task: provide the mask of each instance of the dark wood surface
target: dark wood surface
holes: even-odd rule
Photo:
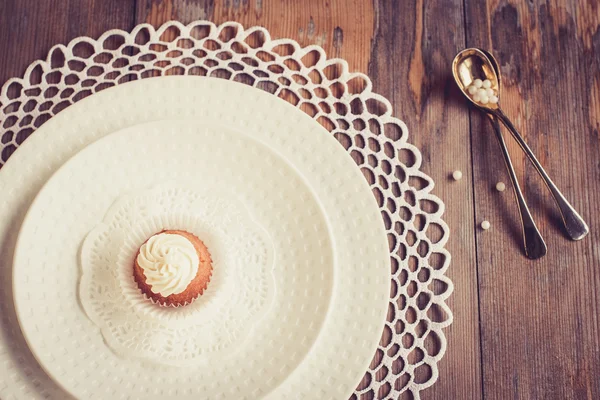
[[[22,74],[29,63],[45,56],[50,47],[82,35],[97,37],[109,28],[131,29],[136,23],[149,22],[157,26],[173,18],[185,23],[202,18],[218,23],[233,19],[247,26],[263,25],[276,37],[291,37],[303,45],[319,44],[332,56],[346,58],[352,70],[365,72],[373,79],[375,90],[390,99],[397,116],[405,121],[411,132],[410,140],[422,150],[424,170],[436,180],[435,192],[447,205],[445,219],[452,230],[448,247],[453,256],[449,273],[456,290],[448,302],[454,313],[454,324],[446,330],[448,348],[440,366],[439,382],[422,393],[424,399],[600,399],[600,294],[600,158],[600,6],[598,1],[565,0],[560,2],[469,0],[362,1],[190,0],[0,0],[0,81]],[[549,247],[548,256],[533,262],[523,257],[515,201],[509,189],[501,194],[494,190],[495,183],[509,181],[489,125],[480,113],[467,107],[451,80],[449,67],[454,54],[463,48],[474,46],[490,49],[500,61],[503,78],[502,104],[552,177],[590,225],[591,234],[581,242],[570,242],[562,231],[558,213],[540,180],[512,140],[508,140],[515,165],[534,217]],[[456,169],[464,172],[461,182],[450,181],[449,174]],[[491,230],[484,232],[476,227],[484,219],[491,221]]]

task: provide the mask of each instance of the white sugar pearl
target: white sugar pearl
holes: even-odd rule
[[[487,104],[489,101],[489,97],[486,95],[485,95],[480,98],[480,103],[483,104]]]
[[[504,191],[506,187],[504,183],[502,182],[498,182],[496,185],[496,190],[500,192],[503,192]]]
[[[489,97],[493,96],[494,94],[494,90],[490,88],[487,88],[485,91],[486,95]]]
[[[481,98],[479,94],[477,93],[473,95],[473,99],[475,102],[479,102]]]
[[[490,227],[491,226],[489,221],[485,220],[481,223],[481,228],[484,230],[488,230]]]
[[[482,89],[478,89],[477,93],[478,93],[480,97],[486,96],[486,90],[481,88]]]
[[[489,99],[490,103],[497,104],[499,99],[498,98],[497,96],[491,96]]]
[[[480,79],[475,79],[473,82],[473,83],[477,88],[481,88],[483,84],[482,80]]]
[[[491,81],[486,79],[487,80],[483,81],[482,86],[487,89],[487,88],[491,88]]]
[[[474,95],[478,90],[478,88],[476,86],[472,85],[470,86],[469,86],[467,90],[468,90],[469,94]]]
[[[462,177],[462,172],[459,170],[457,170],[452,173],[453,180],[454,179],[456,181],[460,180]]]

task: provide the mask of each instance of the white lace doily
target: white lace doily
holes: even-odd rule
[[[380,207],[390,244],[392,290],[388,318],[379,347],[362,382],[357,388],[354,397],[394,398],[408,390],[418,399],[420,391],[432,385],[438,377],[437,364],[445,352],[446,342],[443,329],[452,322],[452,314],[445,302],[453,289],[453,284],[445,275],[451,256],[444,247],[449,235],[448,227],[441,218],[445,205],[432,193],[434,181],[420,170],[421,156],[418,150],[407,142],[408,131],[403,122],[392,116],[392,107],[388,100],[372,92],[372,82],[363,74],[349,72],[345,60],[327,58],[322,48],[315,46],[301,47],[291,39],[271,39],[268,30],[258,27],[247,29],[236,23],[227,23],[217,26],[204,20],[185,25],[172,21],[157,29],[147,24],[138,25],[132,32],[117,30],[108,31],[97,40],[84,37],[74,39],[68,46],[58,45],[52,48],[47,59],[32,63],[23,77],[9,80],[0,92],[0,165],[4,164],[17,147],[37,128],[54,115],[78,100],[105,88],[131,80],[155,76],[180,74],[212,76],[242,82],[272,93],[297,106],[314,118],[333,134],[352,156],[370,184]],[[5,341],[12,341],[19,330],[6,324],[14,313],[4,301],[2,308]]]
[[[267,233],[254,222],[243,204],[234,195],[212,187],[204,180],[158,185],[147,190],[123,195],[108,211],[103,221],[86,236],[81,253],[82,276],[80,286],[80,300],[87,314],[101,329],[106,342],[121,356],[145,359],[158,364],[184,365],[188,366],[209,361],[211,357],[223,358],[234,352],[260,320],[274,296],[273,261],[273,245]],[[141,292],[132,276],[132,267],[139,248],[151,236],[166,228],[187,231],[202,239],[210,251],[214,269],[208,286],[202,295],[186,307],[157,307]]]

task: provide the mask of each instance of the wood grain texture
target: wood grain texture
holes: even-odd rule
[[[57,44],[67,44],[70,40],[83,35],[96,38],[107,30],[115,28],[129,30],[133,27],[135,0],[74,0],[64,1],[42,0],[0,0],[0,83],[12,77],[22,76],[27,66],[33,61],[41,58],[45,59],[51,47]]]
[[[476,220],[490,219],[493,228],[488,232],[477,232],[477,239],[480,298],[484,395],[491,399],[600,399],[599,297],[600,283],[599,227],[600,223],[600,155],[599,130],[600,14],[597,2],[564,1],[559,3],[476,1],[468,0],[466,10],[468,46],[489,48],[499,60],[503,77],[502,104],[556,183],[591,226],[591,234],[581,242],[571,242],[562,231],[558,212],[540,179],[513,141],[507,138],[516,168],[534,217],[548,245],[548,255],[539,261],[529,261],[523,257],[515,200],[509,190],[500,195],[493,188],[497,181],[509,182],[490,125],[476,110],[471,112],[476,210]]]
[[[449,346],[440,365],[438,383],[422,393],[424,399],[600,399],[600,299],[600,202],[600,6],[598,1],[556,0],[545,2],[506,0],[405,0],[399,1],[329,0],[289,1],[269,0],[0,0],[0,81],[22,74],[31,61],[45,57],[50,47],[81,35],[96,37],[111,28],[131,29],[137,23],[148,22],[156,26],[174,18],[184,23],[206,18],[218,24],[232,19],[246,26],[264,25],[274,37],[292,37],[302,45],[319,44],[329,56],[347,59],[351,70],[370,74],[376,91],[390,99],[396,115],[407,123],[412,141],[423,153],[423,170],[436,180],[435,192],[447,205],[445,219],[452,231],[448,246],[453,258],[448,274],[456,286],[449,303],[456,319],[446,331]],[[534,216],[548,244],[549,254],[542,260],[530,262],[522,254],[516,206],[509,189],[501,195],[493,189],[497,181],[509,182],[490,124],[477,111],[470,111],[449,77],[452,56],[467,45],[490,49],[500,61],[503,78],[502,104],[555,181],[590,225],[591,234],[581,242],[570,242],[560,228],[560,218],[545,188],[514,142],[507,137],[515,166]],[[448,174],[457,169],[465,174],[461,182],[450,181]],[[492,230],[484,232],[476,228],[484,218],[492,222]]]

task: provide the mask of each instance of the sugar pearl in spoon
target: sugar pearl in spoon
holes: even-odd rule
[[[498,102],[498,97],[496,96],[490,96],[489,101],[489,102],[493,104],[497,104]]]
[[[480,102],[481,98],[479,94],[480,93],[477,93],[473,95],[473,100],[476,102]]]
[[[487,79],[486,80],[482,82],[482,83],[483,88],[487,88],[485,89],[491,88],[491,81]]]
[[[483,84],[482,80],[480,79],[475,79],[473,82],[473,86],[474,84],[477,88],[481,88]]]
[[[493,96],[494,94],[494,90],[490,88],[487,88],[485,91],[486,95],[489,97]]]
[[[468,90],[469,94],[474,95],[476,92],[477,94],[478,88],[476,86],[472,85],[470,86],[469,86],[467,90]]]
[[[477,90],[477,95],[478,93],[480,97],[487,96],[486,94],[486,90],[482,88],[481,88]]]
[[[489,97],[486,95],[485,95],[481,97],[479,101],[482,104],[487,104],[489,101]]]

